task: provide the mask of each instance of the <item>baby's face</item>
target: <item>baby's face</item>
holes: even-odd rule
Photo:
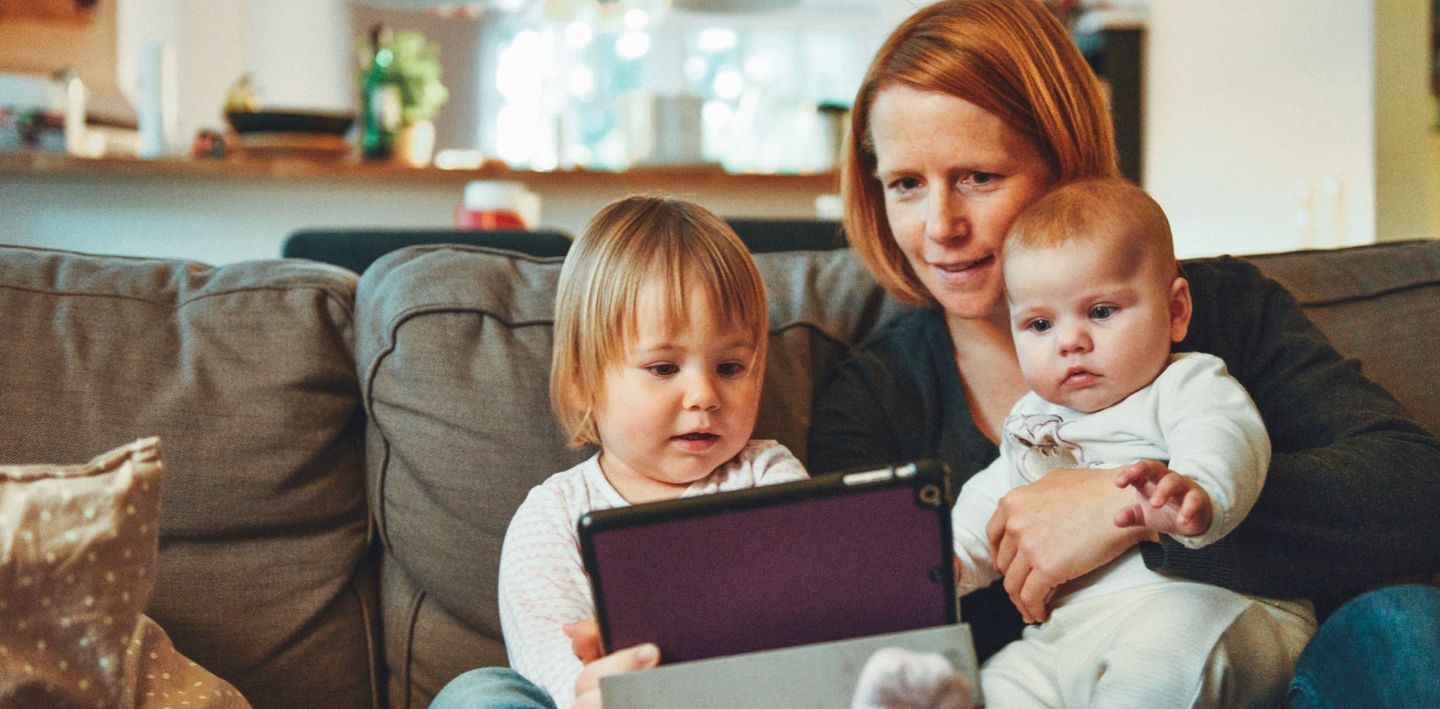
[[[1072,242],[1054,248],[1016,249],[1005,255],[1004,273],[1010,306],[1012,331],[1022,372],[1028,385],[1045,400],[1084,412],[1092,412],[1109,407],[1152,382],[1167,363],[1171,342],[1182,338],[1188,325],[1189,295],[1184,280],[1171,277],[1168,266],[1150,258],[1131,268],[1110,247]]]

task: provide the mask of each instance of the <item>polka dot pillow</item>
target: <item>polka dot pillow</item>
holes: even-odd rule
[[[106,453],[81,466],[36,465],[0,466],[0,706],[131,706],[248,707],[248,703],[227,683],[179,655],[162,629],[142,613],[154,587],[162,467],[159,440],[150,437]]]

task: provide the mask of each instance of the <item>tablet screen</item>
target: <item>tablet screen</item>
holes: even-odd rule
[[[941,463],[927,462],[853,473],[828,475],[800,482],[594,512],[581,519],[579,532],[606,651],[654,641],[660,648],[663,662],[672,663],[956,623],[947,472]]]

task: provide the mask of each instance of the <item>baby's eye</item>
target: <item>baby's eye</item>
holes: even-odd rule
[[[646,369],[657,376],[664,377],[670,376],[679,372],[679,367],[672,363],[659,363],[647,366]]]
[[[1038,318],[1030,321],[1026,324],[1024,329],[1037,333],[1044,333],[1048,331],[1053,327],[1053,323],[1047,319]]]
[[[1107,305],[1099,305],[1091,308],[1090,313],[1090,318],[1098,320],[1103,320],[1108,318],[1114,314],[1116,310],[1115,306]]]
[[[717,368],[717,373],[723,376],[732,377],[742,374],[746,369],[746,364],[739,362],[726,362],[721,364]]]

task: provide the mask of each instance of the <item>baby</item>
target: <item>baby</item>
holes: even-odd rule
[[[588,511],[805,479],[805,470],[789,450],[774,441],[751,441],[759,406],[767,343],[768,315],[764,286],[751,256],[730,227],[702,207],[673,198],[632,197],[609,205],[597,215],[566,257],[558,286],[550,389],[553,409],[574,446],[596,445],[597,454],[533,488],[510,522],[502,547],[499,588],[502,628],[511,665],[521,675],[545,689],[559,708],[574,704],[575,682],[582,669],[563,626],[593,618],[595,610],[578,543],[576,522]]]
[[[1016,352],[1030,392],[1017,403],[1004,423],[998,460],[964,484],[953,515],[960,592],[984,587],[999,578],[985,528],[1005,493],[1059,468],[1122,467],[1116,483],[1137,490],[1136,502],[1116,511],[1116,525],[1146,527],[1193,547],[1212,544],[1234,529],[1256,502],[1269,464],[1270,442],[1259,414],[1242,385],[1229,376],[1222,360],[1207,354],[1170,352],[1188,331],[1192,306],[1189,285],[1177,268],[1168,223],[1160,207],[1141,190],[1120,180],[1089,180],[1060,185],[1019,215],[1003,247],[1003,271]],[[1236,648],[1275,658],[1288,668],[1315,624],[1309,604],[1258,599],[1216,587],[1163,576],[1146,568],[1137,548],[1108,565],[1056,590],[1051,617],[993,656],[981,670],[981,688],[990,706],[1134,706],[1213,705],[1282,697],[1289,672],[1271,673],[1264,663],[1251,663]],[[1163,465],[1132,465],[1141,460],[1159,460]]]

